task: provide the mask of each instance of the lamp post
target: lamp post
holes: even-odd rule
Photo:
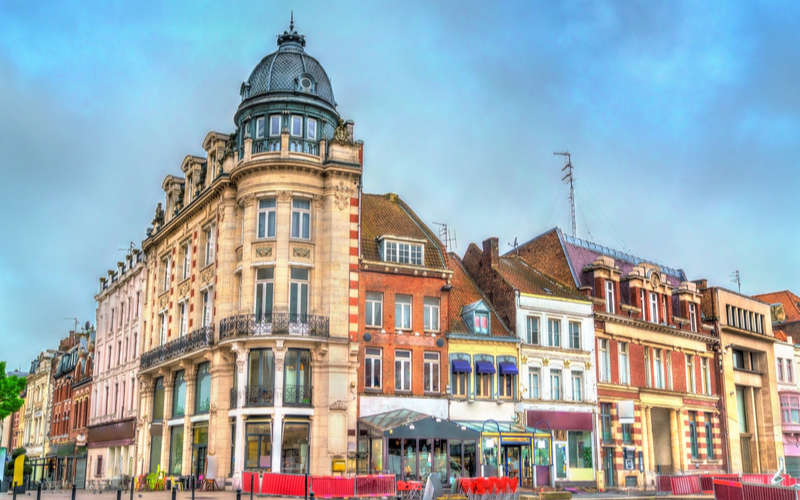
[[[500,434],[501,432],[500,427],[497,421],[493,419],[487,419],[482,423],[481,434],[481,438],[483,441],[483,434],[487,423],[491,422],[495,424],[497,431],[498,439],[495,447],[493,442],[494,453],[498,453],[500,451],[496,448],[499,448],[500,440]],[[481,460],[481,476],[485,476],[484,470],[485,464],[485,460]],[[481,444],[482,451],[486,444],[490,442],[489,438],[485,439]],[[496,465],[496,474],[499,478],[499,465]]]

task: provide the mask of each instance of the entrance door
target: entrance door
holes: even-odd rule
[[[502,446],[502,465],[505,477],[520,478],[520,458],[521,446],[507,445]]]
[[[555,456],[556,480],[565,480],[567,477],[567,443],[559,442],[555,442]]]
[[[610,447],[604,447],[603,450],[603,467],[605,478],[605,482],[606,486],[615,486],[614,468],[613,461],[614,449]]]
[[[751,439],[748,437],[741,437],[740,442],[741,449],[741,453],[742,471],[745,473],[753,473],[750,451],[750,443]]]
[[[76,489],[85,489],[86,465],[86,457],[83,457],[76,459],[76,464],[75,479]]]
[[[206,465],[207,449],[207,445],[194,445],[192,451],[192,474],[197,478],[202,475],[205,475]]]

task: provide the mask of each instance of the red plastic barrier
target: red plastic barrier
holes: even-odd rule
[[[295,475],[271,473],[265,473],[262,478],[261,490],[261,494],[267,495],[288,496],[304,496],[305,492],[305,475]],[[312,478],[309,478],[309,486],[312,482]]]
[[[355,494],[355,478],[351,477],[337,477],[315,476],[312,481],[312,485],[313,491],[316,497],[327,498],[352,498]]]
[[[742,484],[737,481],[713,480],[715,500],[743,500],[743,495]]]
[[[671,478],[673,476],[665,475],[658,475],[656,483],[657,483],[657,493],[672,493]]]
[[[368,476],[357,476],[355,479],[355,493],[357,497],[364,497],[387,496],[392,497],[396,496],[396,484],[394,475],[370,475]]]
[[[752,483],[759,484],[770,485],[773,476],[768,474],[743,474],[741,481],[744,483]]]
[[[752,484],[742,483],[743,500],[798,500],[798,496],[797,491],[791,488],[776,486],[769,486],[757,484]]]
[[[258,493],[261,482],[259,478],[259,474],[254,472],[242,472],[242,491],[248,493],[251,491],[251,484],[253,485],[253,489],[254,493]]]
[[[788,486],[793,486],[797,483],[797,479],[787,475],[788,474],[784,474],[783,477],[783,481],[781,482],[781,486],[790,487]]]
[[[672,494],[677,495],[700,494],[702,493],[700,477],[696,475],[689,475],[685,476],[673,476],[671,479]]]
[[[710,474],[708,475],[701,475],[701,487],[704,494],[714,494],[714,481],[718,480],[740,482],[739,474]]]

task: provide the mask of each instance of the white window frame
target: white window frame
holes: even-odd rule
[[[411,392],[412,388],[412,380],[413,376],[412,365],[412,352],[409,350],[395,350],[395,391],[400,392]]]
[[[578,321],[568,321],[569,334],[568,332],[569,340],[569,345],[570,349],[575,349],[580,350],[582,346],[581,323]],[[577,329],[577,340],[578,341],[574,342],[574,333],[573,329]]]
[[[583,371],[571,371],[571,379],[572,401],[577,402],[583,402]]]
[[[528,376],[529,382],[528,391],[528,395],[530,399],[541,399],[541,368],[537,366],[532,366],[528,368]]]
[[[665,389],[664,378],[663,350],[659,348],[654,348],[654,360],[655,382],[655,387],[659,389]]]
[[[793,368],[792,359],[787,359],[786,366],[786,378],[787,382],[792,383],[794,383],[794,372]]]
[[[618,342],[619,372],[619,383],[622,385],[630,385],[630,369],[629,346],[629,342]]]
[[[420,265],[424,265],[424,245],[420,243],[399,242],[390,240],[382,240],[381,245],[381,256],[384,262],[394,262],[403,264]]]
[[[303,125],[303,116],[299,115],[292,115],[290,120],[290,135],[294,137],[302,137]]]
[[[162,288],[162,292],[168,291],[170,287],[171,275],[171,257],[166,257],[161,261],[164,268]],[[112,322],[113,325],[113,319]]]
[[[277,204],[277,200],[271,196],[267,198],[262,198],[258,200],[258,208],[256,226],[256,236],[258,239],[271,238],[276,238]]]
[[[673,390],[673,381],[672,358],[672,351],[665,350],[665,362],[666,384],[666,388],[669,390]]]
[[[266,134],[265,124],[266,125],[266,116],[259,116],[255,118],[255,135],[254,133],[256,139],[263,139]]]
[[[650,321],[653,323],[659,323],[658,296],[655,292],[649,292],[649,305]]]
[[[382,389],[382,349],[378,348],[365,348],[365,389]],[[371,385],[367,385],[367,374],[371,375],[370,379]],[[377,386],[375,384],[377,378]]]
[[[526,343],[533,345],[540,345],[540,334],[541,318],[538,316],[526,316]],[[534,330],[531,326],[535,325],[535,336],[536,334],[535,343],[533,336]]]
[[[560,325],[561,327],[561,319],[548,318],[548,345],[551,347],[562,347]]]
[[[646,387],[653,387],[652,373],[650,347],[645,345],[644,350],[644,359],[645,369],[646,383]]]
[[[160,329],[160,345],[162,346],[166,344],[168,331],[168,316],[167,311],[163,311],[159,313]]]
[[[697,321],[696,304],[690,302],[689,307],[689,312],[690,328],[692,332],[697,332],[698,327],[697,326]]]
[[[212,325],[213,313],[213,288],[209,287],[201,291],[201,326],[206,327]]]
[[[395,330],[403,330],[410,331],[413,324],[413,309],[412,307],[413,299],[412,295],[398,294],[395,297]]]
[[[272,319],[266,317],[268,310],[270,317],[274,307],[275,292],[274,283],[274,268],[266,267],[265,268],[255,268],[254,303],[253,313],[257,322],[265,321],[267,319]],[[272,272],[272,277],[259,278],[258,273],[260,269],[265,269],[268,274],[270,269]],[[260,286],[262,298],[260,305],[258,300],[259,288]],[[272,303],[268,303],[268,296],[272,296]],[[241,297],[241,288],[240,295]],[[241,279],[240,284],[241,287]]]
[[[599,347],[599,353],[598,357],[599,367],[599,374],[600,382],[604,382],[607,383],[611,381],[609,347],[609,343],[608,339],[601,338],[598,339]]]
[[[316,140],[317,136],[317,120],[314,118],[308,117],[306,121],[306,130],[307,138],[312,140]]]
[[[178,303],[179,319],[179,337],[184,337],[188,332],[188,308],[187,301],[183,300]]]
[[[784,381],[784,376],[783,359],[781,358],[777,358],[777,379],[780,383]]]
[[[606,312],[614,315],[615,311],[614,281],[606,279],[605,282],[605,290]]]
[[[280,115],[269,115],[270,124],[269,135],[272,136],[277,136],[281,134],[281,127],[280,125],[281,119]],[[277,123],[274,121],[277,120]]]
[[[309,314],[310,302],[310,269],[302,267],[291,267],[290,272],[289,299],[290,305],[290,323],[292,314],[296,315],[297,321],[303,323],[307,321],[307,315]],[[293,271],[306,271],[306,278],[296,278],[291,276]],[[292,289],[296,289],[297,299],[293,310],[291,302]]]
[[[640,293],[641,313],[641,319],[646,322],[646,315],[647,305],[646,296],[646,292],[644,289],[640,289]]]
[[[694,355],[690,354],[685,354],[686,358],[686,369],[687,375],[686,379],[688,392],[696,393],[696,378],[694,366]]]
[[[370,327],[382,327],[383,309],[383,292],[376,292],[366,291],[365,318],[365,326]]]
[[[560,401],[564,399],[563,388],[563,374],[561,368],[550,369],[550,399],[554,401]]]
[[[423,301],[424,309],[424,331],[439,331],[440,325],[440,298],[436,297],[424,297]]]
[[[191,274],[191,265],[192,249],[191,240],[184,243],[181,247],[183,254],[183,266],[182,273],[183,271],[182,279],[185,280],[189,278]]]
[[[303,198],[292,198],[291,227],[291,238],[298,239],[309,240],[311,237],[311,200]],[[303,206],[299,206],[299,204],[307,204],[307,207]]]
[[[701,360],[702,386],[702,391],[704,395],[711,395],[711,386],[710,369],[709,358],[705,357],[701,357],[700,360]]]
[[[424,374],[423,378],[424,386],[424,391],[427,393],[439,393],[441,384],[440,357],[439,353],[435,352],[424,352],[423,360],[424,360],[423,368]]]
[[[205,228],[205,266],[207,266],[214,262],[215,256],[215,226],[213,224]]]

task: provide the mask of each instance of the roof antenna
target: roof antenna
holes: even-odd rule
[[[449,231],[446,223],[433,222],[434,225],[440,226],[439,233],[439,239],[445,246],[446,253],[457,248],[457,243],[455,231]]]
[[[741,282],[740,273],[738,269],[737,269],[729,276],[733,279],[731,279],[732,282],[737,284],[738,286],[738,292],[741,293]]]
[[[573,166],[571,163],[571,157],[569,151],[563,152],[555,152],[552,154],[564,156],[566,163],[562,170],[567,172],[561,180],[564,181],[568,184],[570,188],[569,199],[571,210],[572,236],[577,238],[575,203],[574,192],[574,185]]]
[[[291,11],[290,26],[290,32],[294,31],[293,15],[293,11]]]
[[[508,242],[510,243],[507,244],[515,250],[516,250],[516,254],[519,255],[518,246],[518,240],[516,236],[513,242],[513,243]]]

